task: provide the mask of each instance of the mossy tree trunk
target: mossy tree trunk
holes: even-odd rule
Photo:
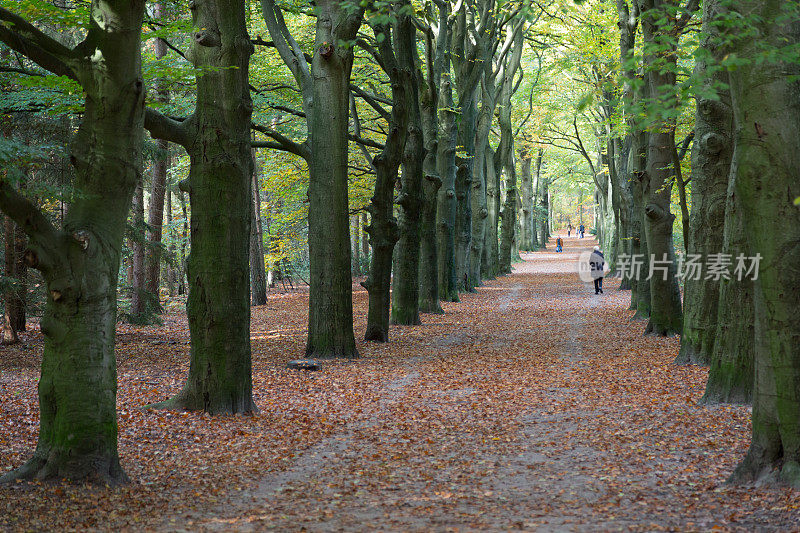
[[[735,276],[728,280],[720,280],[717,312],[715,317],[716,325],[712,336],[709,374],[703,401],[708,404],[721,403],[749,404],[752,400],[754,381],[754,342],[755,338],[753,296],[753,280],[746,276],[740,280]],[[734,258],[740,255],[750,258],[753,254],[749,250],[742,220],[742,210],[736,190],[736,175],[732,173],[729,180],[726,203],[722,253]]]
[[[148,298],[145,287],[145,243],[146,237],[144,211],[144,186],[142,177],[135,187],[132,209],[132,223],[134,236],[131,240],[131,264],[130,268],[131,278],[131,291],[130,316],[135,322],[147,321]]]
[[[732,167],[736,182],[735,189],[742,206],[742,219],[750,253],[760,255],[760,272],[754,283],[755,345],[755,382],[752,419],[752,441],[749,451],[733,476],[735,480],[777,479],[800,489],[800,323],[797,319],[797,305],[800,300],[800,209],[793,203],[800,195],[800,181],[796,178],[800,163],[800,82],[800,63],[784,60],[772,51],[800,45],[800,29],[796,4],[772,0],[741,0],[730,7],[737,19],[747,21],[761,39],[745,36],[732,42],[730,53],[751,60],[729,73],[735,121],[735,148]],[[755,61],[765,50],[770,54],[765,61]]]
[[[6,217],[4,221],[5,253],[5,276],[14,280],[13,286],[9,287],[3,295],[4,303],[4,319],[2,335],[2,344],[6,345],[19,343],[18,332],[26,330],[26,319],[27,267],[24,261],[24,254],[27,247],[27,238],[23,229],[10,218]]]
[[[264,128],[256,128],[276,140],[262,145],[291,152],[304,158],[309,164],[309,248],[310,264],[309,332],[306,348],[306,356],[326,358],[357,356],[353,326],[351,263],[348,200],[348,132],[351,70],[353,63],[353,49],[347,44],[355,39],[363,18],[364,6],[358,6],[351,11],[347,5],[334,0],[322,0],[315,3],[316,16],[314,49],[310,63],[287,27],[281,10],[272,0],[261,0],[262,13],[276,49],[297,82],[306,118],[309,137],[305,143],[298,144]]]
[[[84,117],[72,144],[70,160],[75,168],[75,187],[83,193],[75,198],[68,211],[61,230],[54,228],[42,213],[4,181],[0,185],[0,207],[28,233],[31,242],[25,256],[28,265],[41,271],[46,284],[48,297],[41,326],[45,342],[39,386],[40,430],[35,455],[23,466],[1,477],[4,482],[20,479],[63,479],[115,484],[126,481],[117,452],[115,333],[117,284],[126,221],[136,183],[140,179],[144,89],[141,73],[141,30],[144,7],[143,1],[110,1],[92,3],[90,20],[105,20],[105,25],[89,24],[87,40],[70,50],[8,11],[0,7],[0,40],[49,71],[77,79],[86,93]]]
[[[730,100],[730,91],[724,88],[728,83],[727,73],[715,65],[724,56],[719,45],[718,17],[719,1],[705,0],[703,8],[704,48],[710,55],[715,64],[707,65],[706,61],[698,60],[695,67],[695,73],[707,86],[715,86],[716,98],[697,97],[695,121],[695,141],[692,153],[692,171],[691,212],[688,238],[687,257],[699,257],[701,263],[706,264],[711,257],[722,252],[725,223],[725,208],[733,146],[733,113]],[[703,274],[699,276],[690,275],[685,278],[683,323],[680,352],[676,360],[677,364],[710,365],[717,330],[720,287],[721,281]]]
[[[484,251],[482,255],[482,263],[481,274],[484,279],[493,279],[499,274],[499,231],[501,204],[500,172],[498,166],[497,154],[492,148],[487,139],[485,150],[487,211],[488,211],[485,234]]]
[[[420,256],[418,277],[419,281],[419,309],[421,313],[431,313],[438,314],[443,312],[440,305],[438,277],[438,246],[436,225],[438,202],[438,192],[442,184],[437,170],[438,146],[438,76],[441,61],[437,58],[431,35],[429,33],[426,37],[426,61],[428,68],[426,79],[420,93],[420,109],[426,155],[423,164],[422,204],[420,226]],[[447,20],[443,15],[442,20]]]
[[[527,149],[521,152],[521,157],[522,161],[521,168],[522,209],[521,210],[521,229],[520,236],[521,240],[520,249],[530,251],[534,250],[532,237],[533,221],[533,190],[532,167],[532,159],[531,154]]]
[[[659,119],[651,126],[647,156],[646,177],[643,182],[644,204],[644,226],[650,259],[657,261],[664,270],[655,270],[650,280],[651,310],[645,333],[663,336],[680,334],[682,323],[682,311],[672,234],[674,216],[670,212],[672,183],[678,173],[675,152],[675,118],[669,114],[673,110],[668,107],[664,110],[666,118]],[[640,11],[647,14],[642,17],[642,32],[645,45],[649,51],[645,59],[649,65],[663,65],[657,69],[650,69],[648,79],[651,99],[669,106],[670,95],[666,92],[676,85],[676,65],[678,37],[699,4],[699,0],[689,0],[684,12],[679,19],[670,18],[666,11],[676,6],[665,0],[639,0]],[[663,24],[661,20],[673,20],[668,24]]]
[[[546,249],[549,236],[549,177],[539,176],[539,211],[540,217],[539,221],[540,249]]]
[[[383,342],[388,341],[391,277],[394,247],[399,237],[398,225],[394,213],[394,192],[408,134],[409,113],[406,90],[415,78],[410,70],[401,70],[394,50],[391,27],[387,25],[377,25],[373,27],[378,43],[378,56],[391,81],[392,95],[392,109],[389,124],[389,133],[386,138],[384,148],[372,161],[376,173],[375,190],[368,209],[371,215],[371,224],[367,228],[373,253],[368,277],[362,284],[369,293],[369,302],[365,340]],[[404,20],[408,17],[400,15]]]
[[[499,274],[506,274],[511,273],[512,254],[515,248],[517,223],[517,182],[514,140],[511,117],[511,99],[517,87],[515,78],[521,62],[525,34],[521,31],[517,31],[513,36],[512,52],[505,58],[506,62],[501,82],[502,88],[500,93],[498,119],[501,135],[498,151],[505,177],[505,189],[506,197],[502,214],[500,246],[499,251]]]
[[[257,306],[267,304],[267,280],[264,244],[264,233],[261,214],[260,170],[254,149],[252,152],[253,164],[252,182],[251,186],[252,194],[251,208],[252,212],[249,253],[250,278],[251,288],[251,304]]]
[[[462,292],[474,292],[474,283],[469,275],[470,255],[470,248],[472,237],[472,199],[474,175],[475,153],[475,134],[477,123],[477,109],[474,90],[472,95],[461,102],[461,117],[459,121],[458,141],[464,152],[464,158],[458,158],[458,166],[456,178],[456,194],[457,204],[456,227],[456,273],[458,290]]]
[[[168,170],[170,165],[169,144],[165,139],[156,140],[157,150],[152,173],[150,201],[148,208],[148,226],[147,237],[148,245],[145,256],[145,280],[144,289],[149,294],[150,312],[161,312],[159,293],[162,252],[162,242],[164,207]],[[160,38],[155,38],[154,43],[155,58],[159,59],[165,57],[167,52],[166,42]],[[160,2],[153,5],[153,19],[159,19],[163,17],[164,5]],[[156,89],[160,101],[169,101],[169,93],[157,84]]]
[[[249,413],[256,410],[252,397],[252,379],[251,375],[249,250],[252,209],[252,184],[253,162],[250,143],[250,119],[252,111],[248,80],[249,61],[253,48],[246,30],[244,4],[239,0],[206,0],[191,2],[194,47],[188,56],[197,67],[212,67],[197,78],[197,101],[194,114],[181,124],[148,111],[147,126],[153,136],[168,139],[185,147],[190,158],[189,178],[180,183],[183,191],[188,192],[192,208],[190,226],[191,248],[186,267],[189,290],[187,305],[191,342],[189,374],[182,390],[177,396],[153,407],[206,411],[210,413]]]
[[[456,113],[452,96],[452,85],[449,73],[449,63],[446,59],[440,87],[439,128],[439,136],[437,160],[437,170],[442,183],[438,193],[437,218],[438,263],[438,279],[440,300],[455,302],[459,301],[455,255],[455,231],[457,204],[456,189],[456,172],[457,128]]]
[[[482,106],[479,112],[476,133],[475,155],[473,163],[473,171],[471,197],[471,213],[472,217],[471,224],[471,237],[469,259],[469,272],[470,284],[474,287],[482,285],[481,267],[484,250],[488,210],[486,190],[486,151],[488,134],[490,129],[492,113],[488,111],[486,99],[487,93],[484,89],[482,100]]]
[[[311,70],[313,101],[310,120],[311,153],[309,194],[309,252],[311,261],[310,274],[309,328],[306,356],[324,358],[357,356],[353,330],[353,314],[351,289],[348,214],[348,146],[349,86],[353,60],[353,49],[341,44],[354,39],[361,22],[361,10],[347,15],[341,3],[331,0],[318,1],[314,51]]]
[[[418,58],[416,47],[416,31],[410,18],[404,16],[399,20],[397,32],[397,57],[399,68],[408,72],[410,81],[406,94],[406,105],[408,112],[408,132],[402,159],[402,172],[401,187],[397,202],[400,206],[399,225],[399,238],[396,248],[397,263],[393,279],[392,296],[391,322],[395,324],[412,325],[420,324],[419,309],[419,276],[421,236],[421,213],[423,202],[423,166],[426,155],[420,106],[420,83],[422,75],[417,66]]]

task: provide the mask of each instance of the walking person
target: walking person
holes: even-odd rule
[[[563,241],[561,237],[559,235],[556,240],[556,252],[558,253],[563,251]]]
[[[572,228],[571,224],[572,223],[568,224],[568,238],[571,234],[571,232],[573,228]]]
[[[603,290],[602,285],[603,285],[604,267],[605,265],[604,256],[599,246],[595,246],[590,258],[589,262],[592,273],[592,277],[594,281],[595,294],[603,294]]]

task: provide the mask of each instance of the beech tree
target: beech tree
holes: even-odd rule
[[[367,209],[371,215],[371,223],[365,230],[370,236],[370,242],[373,252],[368,278],[362,283],[369,293],[369,304],[365,340],[384,342],[388,340],[392,262],[394,247],[399,237],[398,225],[393,213],[395,185],[408,134],[409,104],[406,94],[415,79],[410,70],[400,67],[393,43],[393,32],[395,35],[395,46],[400,47],[400,39],[411,39],[402,46],[409,47],[414,46],[414,32],[407,19],[408,13],[395,13],[406,25],[402,35],[392,29],[391,25],[378,23],[373,25],[377,43],[375,58],[388,75],[392,86],[392,108],[389,121],[389,130],[382,152],[370,161],[376,172],[376,177],[374,194]]]
[[[116,322],[117,280],[124,231],[134,189],[140,176],[145,94],[141,71],[141,29],[145,2],[138,0],[105,0],[91,3],[87,37],[73,49],[65,46],[9,10],[0,7],[0,40],[47,71],[79,81],[86,95],[83,119],[72,143],[70,159],[75,169],[75,187],[83,193],[74,198],[60,229],[51,224],[45,215],[6,181],[0,182],[0,208],[23,228],[31,240],[25,255],[28,266],[40,270],[47,286],[48,299],[40,327],[46,338],[39,384],[40,429],[36,450],[32,458],[24,465],[0,478],[4,482],[20,479],[64,479],[115,484],[127,481],[117,453],[115,332]]]
[[[181,190],[188,193],[192,207],[191,226],[191,249],[187,263],[189,290],[187,305],[191,339],[190,369],[184,389],[175,397],[154,407],[207,411],[211,413],[248,413],[253,411],[250,339],[249,246],[252,209],[251,191],[253,167],[250,142],[250,118],[252,110],[248,79],[248,67],[253,48],[247,33],[243,0],[197,0],[189,3],[193,26],[193,46],[188,56],[195,66],[207,69],[197,80],[197,100],[194,114],[180,122],[148,108],[145,125],[153,137],[171,141],[184,147],[190,156],[189,178],[180,183]]]
[[[719,2],[708,0],[703,4],[703,31],[705,35],[700,49],[710,56],[705,60],[700,53],[696,54],[695,78],[707,87],[697,87],[695,129],[696,140],[692,153],[692,206],[686,256],[699,256],[704,259],[723,252],[725,223],[725,205],[733,146],[733,118],[727,72],[719,67],[724,51],[719,42],[720,19],[717,15]],[[718,320],[720,286],[723,282],[712,277],[691,275],[686,279],[684,295],[684,312],[681,336],[681,350],[676,362],[709,365],[715,341],[716,325],[730,322]],[[734,302],[725,303],[736,306]]]
[[[800,332],[800,324],[795,317],[797,303],[800,298],[800,215],[796,200],[800,195],[800,182],[797,178],[797,170],[800,166],[800,132],[796,126],[800,121],[800,61],[788,50],[796,50],[800,42],[800,27],[797,23],[798,7],[795,2],[740,0],[723,4],[740,21],[746,21],[747,26],[737,26],[729,52],[747,60],[729,72],[735,127],[735,145],[731,170],[736,174],[735,192],[741,201],[743,226],[751,254],[760,254],[760,272],[754,283],[755,351],[755,382],[752,419],[752,442],[747,455],[735,472],[734,479],[747,480],[776,477],[800,489]]]
[[[671,185],[678,172],[679,162],[676,154],[675,139],[675,119],[667,114],[667,118],[656,118],[649,129],[646,174],[641,176],[643,189],[644,223],[649,256],[660,262],[666,261],[666,275],[658,273],[650,278],[650,314],[645,333],[668,336],[680,333],[682,318],[680,292],[677,281],[672,231],[674,216],[670,213]],[[645,61],[649,67],[648,71],[649,97],[654,101],[666,106],[668,112],[674,104],[675,96],[665,92],[668,88],[676,85],[677,42],[680,34],[688,23],[699,4],[699,0],[688,0],[685,6],[674,0],[638,0],[645,51]]]
[[[308,228],[311,269],[309,311],[309,329],[306,355],[324,358],[357,356],[354,337],[350,271],[351,264],[347,186],[350,79],[353,62],[353,51],[351,46],[361,25],[365,8],[334,0],[322,0],[313,4],[316,17],[314,51],[310,57],[306,56],[288,29],[282,13],[273,0],[261,0],[263,16],[275,47],[294,77],[302,96],[303,110],[309,138],[299,144],[265,127],[258,130],[274,140],[262,146],[286,150],[301,156],[308,162],[310,175]]]

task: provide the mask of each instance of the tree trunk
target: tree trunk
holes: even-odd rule
[[[456,196],[457,204],[456,227],[456,270],[458,290],[462,292],[474,292],[474,285],[469,277],[470,254],[470,248],[472,237],[472,188],[475,159],[475,135],[477,123],[477,113],[476,94],[474,88],[459,103],[461,115],[458,125],[458,144],[464,152],[464,157],[459,159],[456,181]]]
[[[410,82],[406,92],[406,103],[409,127],[403,155],[401,186],[398,201],[400,207],[399,224],[399,239],[396,246],[397,262],[393,280],[391,319],[392,324],[415,325],[420,324],[419,309],[419,279],[421,220],[423,173],[423,164],[425,157],[424,139],[419,97],[419,90],[421,74],[417,71],[416,32],[409,17],[403,17],[398,27],[398,51],[397,58],[399,67],[409,72]]]
[[[482,265],[481,274],[484,279],[493,279],[499,274],[499,236],[500,210],[501,199],[500,194],[500,176],[496,159],[496,154],[489,144],[487,138],[485,152],[487,199],[487,207],[488,213],[484,247],[485,251],[482,255]]]
[[[516,242],[517,210],[517,181],[514,142],[511,117],[511,99],[515,90],[515,77],[520,65],[524,40],[524,32],[518,32],[513,39],[513,50],[507,58],[502,80],[502,87],[499,102],[498,122],[501,133],[501,137],[498,152],[505,177],[506,198],[501,218],[501,237],[499,251],[499,274],[511,274],[511,263]]]
[[[115,333],[117,284],[123,238],[134,189],[140,180],[144,87],[141,77],[140,41],[144,2],[92,4],[91,20],[103,20],[105,24],[90,24],[87,39],[97,50],[88,58],[64,52],[75,60],[68,67],[86,91],[85,112],[71,149],[71,161],[75,168],[75,187],[83,193],[75,198],[64,220],[64,231],[55,229],[37,208],[17,194],[6,181],[0,185],[0,207],[29,233],[32,242],[25,254],[27,264],[42,271],[48,296],[41,327],[45,340],[39,384],[40,430],[35,454],[25,465],[0,478],[3,483],[18,479],[63,479],[113,484],[126,481],[117,452]],[[15,43],[21,53],[26,53],[25,38],[40,39],[33,29],[27,32],[21,19],[12,26],[23,31],[23,44]],[[54,43],[50,48],[57,58],[62,45]]]
[[[754,381],[754,332],[753,282],[748,276],[740,280],[735,276],[729,280],[721,279],[718,288],[718,309],[714,318],[716,323],[714,331],[705,335],[706,344],[711,348],[709,374],[703,401],[708,404],[721,403],[749,404],[752,400]],[[736,190],[736,174],[731,172],[726,199],[722,252],[733,259],[740,255],[752,257],[747,241],[742,220],[742,209]],[[734,130],[728,129],[732,142]]]
[[[176,274],[175,263],[177,262],[176,251],[174,243],[174,236],[172,226],[173,222],[172,201],[172,194],[170,186],[166,187],[166,222],[169,234],[168,240],[167,253],[169,258],[169,262],[166,268],[168,292],[170,297],[176,296]]]
[[[264,238],[263,227],[261,221],[261,212],[259,172],[255,151],[253,151],[252,200],[252,217],[250,235],[250,263],[251,305],[265,305],[267,301],[267,288],[266,269],[264,259],[265,254],[263,244]]]
[[[382,152],[373,159],[373,165],[376,171],[376,177],[374,194],[369,207],[372,223],[368,228],[373,254],[369,275],[363,284],[369,293],[369,302],[365,340],[383,342],[388,341],[390,306],[390,288],[394,247],[399,238],[398,224],[394,214],[394,191],[398,176],[399,166],[403,157],[408,130],[408,107],[406,88],[413,83],[414,78],[410,70],[401,71],[398,67],[396,57],[392,47],[392,36],[389,26],[375,26],[376,37],[383,35],[383,39],[379,41],[378,48],[383,63],[389,71],[392,90],[392,109],[389,130]],[[407,17],[403,15],[403,22],[408,24]]]
[[[535,174],[532,180],[532,192],[533,194],[531,202],[531,234],[532,250],[537,250],[540,248],[538,221],[540,217],[539,210],[539,192],[541,177],[541,171],[544,151],[539,147],[536,160]]]
[[[482,262],[486,238],[488,210],[486,188],[486,172],[488,135],[490,128],[492,116],[487,99],[487,91],[484,89],[482,107],[479,116],[476,131],[475,154],[473,162],[473,171],[471,197],[471,212],[472,216],[471,227],[471,240],[469,262],[469,270],[470,284],[474,287],[482,285]]]
[[[541,217],[540,222],[540,237],[541,235],[540,246],[541,249],[546,249],[549,236],[549,178],[540,176],[539,180],[540,184],[540,191],[539,195],[540,199],[540,204],[539,208]]]
[[[698,60],[695,69],[697,79],[705,79],[708,86],[715,85],[718,98],[697,98],[695,124],[695,141],[692,152],[692,171],[691,212],[688,239],[687,258],[699,256],[701,262],[706,262],[713,256],[722,252],[724,239],[720,239],[725,229],[725,207],[733,145],[733,116],[730,99],[730,91],[718,87],[729,84],[727,72],[717,69],[707,72],[706,63]],[[714,346],[716,329],[720,322],[718,316],[721,281],[704,275],[694,276],[685,276],[683,323],[680,352],[676,360],[677,364],[710,364]],[[711,22],[716,19],[719,3],[715,0],[707,0],[704,4],[704,34],[712,36],[704,39],[703,46],[718,61],[723,55],[717,43],[720,31]]]
[[[2,336],[2,345],[14,344],[19,342],[17,333],[26,330],[27,267],[24,261],[24,255],[27,244],[27,239],[23,230],[10,218],[6,217],[5,222],[5,275],[14,280],[13,285],[4,295],[4,322]]]
[[[351,232],[352,260],[352,276],[361,276],[360,235],[361,235],[360,228],[360,215],[351,216]]]
[[[682,322],[680,292],[678,284],[672,235],[674,216],[670,212],[671,195],[673,178],[677,175],[674,138],[675,118],[663,118],[657,120],[650,131],[647,157],[646,176],[644,183],[644,226],[651,261],[659,262],[658,266],[665,270],[655,270],[650,280],[651,310],[645,333],[663,336],[680,334]],[[650,95],[654,101],[669,102],[670,98],[667,89],[676,85],[677,35],[679,29],[675,25],[670,29],[662,28],[658,21],[660,16],[667,17],[665,0],[639,0],[643,11],[649,11],[642,21],[643,39],[648,47],[658,49],[648,53],[645,59],[649,65],[663,64],[659,69],[650,69],[648,76]]]
[[[131,262],[131,274],[132,272],[130,316],[133,320],[139,321],[146,315],[148,299],[145,293],[145,238],[143,179],[136,185],[132,208],[133,212],[132,223],[135,236],[131,244],[132,251]]]
[[[517,195],[516,194],[516,171],[512,153],[510,163],[505,167],[506,175],[506,196],[503,209],[501,216],[501,234],[499,250],[499,274],[511,274],[511,269],[512,251],[514,246],[515,236]]]
[[[358,230],[360,234],[361,252],[363,264],[369,265],[370,260],[370,250],[369,239],[365,229],[369,224],[369,218],[366,210],[361,213],[361,221]],[[368,266],[364,269],[368,271]]]
[[[795,316],[800,298],[800,209],[793,204],[800,195],[800,181],[796,178],[800,164],[800,85],[797,81],[800,67],[795,60],[781,60],[782,55],[770,56],[764,61],[754,60],[765,50],[789,49],[800,44],[800,27],[797,23],[797,4],[774,0],[742,0],[731,7],[742,20],[748,20],[761,38],[744,37],[733,41],[731,53],[751,60],[729,73],[735,121],[735,148],[731,170],[736,174],[735,193],[741,201],[744,229],[751,254],[760,254],[760,272],[754,283],[755,345],[755,383],[752,418],[752,442],[747,455],[734,474],[734,480],[768,480],[777,478],[795,488],[800,488],[800,341],[800,323]]]
[[[531,154],[526,148],[521,154],[522,158],[521,173],[522,204],[521,223],[521,230],[520,234],[521,240],[520,248],[523,250],[534,251],[532,232],[533,228],[533,191],[532,166],[532,159]]]
[[[438,202],[438,192],[442,183],[437,171],[437,155],[438,151],[436,109],[436,100],[429,94],[425,94],[420,102],[423,120],[423,135],[426,146],[426,155],[422,165],[424,174],[420,231],[419,295],[419,309],[421,313],[441,314],[443,311],[440,305],[438,275],[438,246],[436,225]],[[426,92],[430,93],[432,89],[429,87]]]
[[[244,5],[236,0],[218,0],[192,4],[192,16],[195,29],[195,44],[190,56],[196,66],[215,67],[197,78],[197,102],[194,115],[187,121],[189,140],[185,144],[190,160],[189,178],[180,184],[189,194],[191,205],[191,248],[186,267],[189,289],[187,310],[191,339],[189,374],[182,390],[176,397],[156,405],[156,407],[206,411],[211,414],[253,412],[250,339],[249,248],[251,219],[253,162],[250,144],[250,117],[252,109],[248,81],[249,59],[253,49],[246,31]]]
[[[349,87],[353,58],[353,49],[340,43],[354,39],[361,22],[361,13],[345,14],[341,3],[331,0],[319,0],[316,5],[316,25],[314,53],[311,68],[313,103],[310,116],[311,150],[308,223],[310,267],[309,329],[306,350],[306,356],[326,358],[357,356],[353,330],[353,321],[348,199],[348,157]]]
[[[644,224],[645,183],[647,176],[645,171],[647,164],[648,133],[640,129],[634,129],[631,134],[632,143],[631,150],[631,174],[633,206],[631,210],[631,255],[634,260],[640,261],[640,270],[635,272],[634,279],[632,283],[631,309],[636,311],[632,319],[645,319],[649,317],[651,308],[650,283],[648,279],[647,265],[650,255]],[[637,95],[637,99],[645,99],[649,93],[649,85],[646,80]]]
[[[150,200],[148,212],[148,233],[147,237],[148,245],[145,258],[145,289],[149,294],[150,301],[153,305],[153,312],[161,313],[159,293],[162,244],[162,237],[165,195],[168,169],[170,165],[169,146],[167,141],[160,139],[156,141],[158,151],[153,166]],[[163,58],[167,52],[167,47],[164,39],[156,38],[154,43],[156,59]],[[163,6],[160,2],[154,6],[153,18],[157,19],[161,18]],[[159,100],[168,101],[169,95],[164,91],[159,91]]]
[[[456,164],[455,155],[457,147],[457,123],[448,68],[443,75],[440,93],[442,100],[440,104],[440,133],[441,139],[438,146],[437,169],[442,182],[438,195],[437,218],[438,257],[438,282],[441,301],[459,302],[456,265],[455,248],[457,199],[456,194]]]
[[[179,262],[178,294],[182,295],[186,293],[186,289],[185,284],[187,276],[186,243],[190,236],[189,223],[189,218],[186,200],[184,193],[179,187],[178,194],[181,206],[181,210],[183,218],[183,229],[181,241]]]

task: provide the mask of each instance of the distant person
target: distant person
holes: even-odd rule
[[[571,234],[572,228],[571,223],[568,226],[568,238]]]
[[[603,290],[602,286],[605,262],[604,261],[604,256],[599,246],[595,246],[590,258],[589,263],[594,281],[595,294],[603,294]]]
[[[579,238],[583,238],[584,236],[584,229],[585,229],[583,224],[580,224],[578,231],[579,235]]]
[[[559,235],[556,240],[556,252],[562,252],[563,250],[563,241],[561,237]]]

